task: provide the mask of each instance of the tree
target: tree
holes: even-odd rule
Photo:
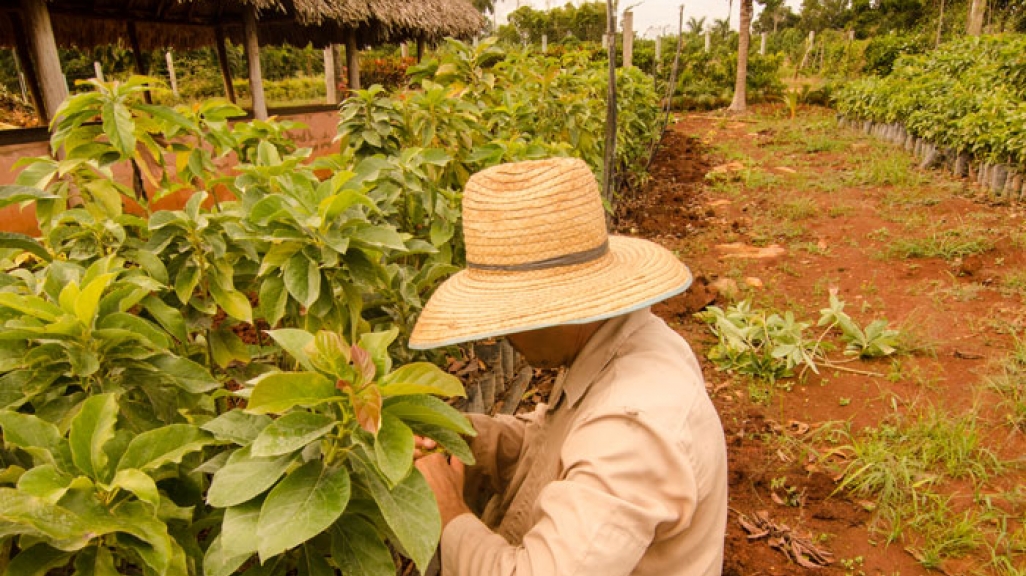
[[[687,24],[687,31],[689,34],[700,35],[705,27],[706,21],[706,17],[702,17],[698,19],[694,17],[689,17]]]
[[[710,32],[714,35],[725,39],[730,33],[729,19],[716,19],[711,26]]]
[[[763,7],[758,17],[753,22],[753,30],[756,32],[771,32],[776,33],[781,27],[786,28],[794,27],[798,21],[798,16],[794,13],[790,7],[785,4],[784,0],[756,0],[757,3]]]
[[[738,62],[734,96],[729,110],[735,112],[742,112],[746,110],[746,91],[748,56],[750,42],[753,11],[753,0],[740,0],[740,20]]]
[[[979,36],[982,32],[984,19],[984,15],[987,9],[987,4],[986,0],[971,0],[966,32],[968,35]]]
[[[472,0],[472,3],[475,8],[483,14],[494,14],[494,7],[496,0]]]

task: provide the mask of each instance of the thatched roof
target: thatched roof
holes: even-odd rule
[[[242,14],[245,6],[254,6],[258,12],[258,34],[261,44],[284,44],[305,45],[310,42],[319,48],[332,43],[342,43],[349,31],[356,30],[359,43],[363,45],[419,39],[435,41],[447,36],[468,38],[483,29],[484,19],[468,0],[47,0],[57,45],[87,47],[122,41],[128,43],[130,22],[134,24],[140,48],[144,50],[168,48],[187,49],[214,44],[217,27],[234,43],[243,43]],[[0,45],[12,46],[14,42],[11,18],[0,17]],[[13,7],[0,7],[18,20],[17,2]]]

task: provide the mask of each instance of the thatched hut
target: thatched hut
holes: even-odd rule
[[[276,44],[313,45],[322,47],[345,42],[351,72],[359,83],[356,51],[359,46],[401,41],[434,42],[446,36],[469,37],[481,31],[484,21],[468,0],[253,0],[0,0],[0,45],[15,48],[27,76],[36,106],[46,120],[67,95],[67,88],[57,56],[56,46],[88,47],[122,41],[135,50],[138,72],[145,73],[140,53],[144,50],[168,48],[186,49],[212,45],[218,48],[227,95],[233,98],[224,45],[226,39],[245,45],[255,117],[266,117],[258,54],[259,45]]]

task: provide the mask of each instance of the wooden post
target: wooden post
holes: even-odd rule
[[[409,47],[407,42],[402,42],[400,45],[400,52],[401,58],[405,58],[404,59],[409,57]]]
[[[623,13],[622,31],[623,37],[623,68],[632,68],[633,44],[633,12],[628,10]]]
[[[655,40],[655,68],[657,72],[661,71],[662,51],[662,37],[660,34]]]
[[[31,55],[31,51],[25,33],[25,29],[17,13],[9,11],[8,15],[15,41],[15,59],[24,77],[33,106],[40,121],[44,126],[48,121],[42,90],[39,81],[39,76],[34,65]]]
[[[21,0],[22,12],[25,18],[24,29],[35,71],[38,75],[44,108],[42,116],[45,120],[51,120],[57,110],[69,94],[67,83],[62,71],[49,13],[45,0]]]
[[[541,49],[543,53],[547,53],[547,34],[542,34],[541,41]]]
[[[767,39],[768,35],[765,31],[761,33],[760,46],[760,55],[765,56],[767,48]]]
[[[945,0],[940,0],[939,12],[935,46],[939,46],[942,41],[942,36],[944,16],[945,4]]]
[[[179,94],[177,86],[177,81],[172,53],[169,49],[165,54],[165,58],[168,71],[171,88],[173,95],[177,98]]]
[[[424,50],[424,42],[423,38],[418,38],[416,45],[416,60],[418,64],[422,61]]]
[[[134,65],[137,74],[142,75],[147,75],[149,71],[140,46],[135,20],[129,20],[127,29],[130,46],[133,54]],[[144,100],[147,104],[152,104],[152,96],[150,91],[146,90],[143,94]]]
[[[608,83],[604,155],[602,183],[603,187],[603,196],[610,205],[612,204],[615,185],[614,177],[617,127],[616,88],[616,44],[615,35],[616,29],[614,0],[606,0],[608,51]]]
[[[227,50],[226,45],[226,40],[223,29],[220,25],[215,28],[215,46],[217,54],[220,71],[226,96],[230,102],[236,103],[236,98]]]
[[[94,61],[93,66],[94,64],[94,72],[95,78],[101,82],[105,82],[104,76],[101,63],[98,61]]]
[[[705,39],[704,52],[709,53],[711,49],[711,34],[709,30],[705,30]]]
[[[356,34],[356,30],[349,30],[346,36],[346,63],[348,70],[348,86],[350,91],[361,90],[359,63],[359,54]]]
[[[252,107],[254,118],[265,121],[268,117],[268,112],[265,99],[259,55],[259,45],[257,31],[257,19],[256,8],[251,4],[247,4],[243,13],[243,19],[245,43],[245,52],[248,65],[250,90],[252,101]]]
[[[332,46],[328,45],[323,49],[325,83],[326,89],[326,103],[331,104],[337,104],[338,100],[336,90],[336,83],[334,57],[334,51]]]

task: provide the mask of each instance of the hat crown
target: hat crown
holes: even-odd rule
[[[474,174],[466,184],[463,200],[463,227],[469,268],[516,270],[547,262],[574,263],[574,255],[594,254],[603,250],[608,239],[604,211],[595,177],[585,162],[574,158],[552,158],[498,165]]]

